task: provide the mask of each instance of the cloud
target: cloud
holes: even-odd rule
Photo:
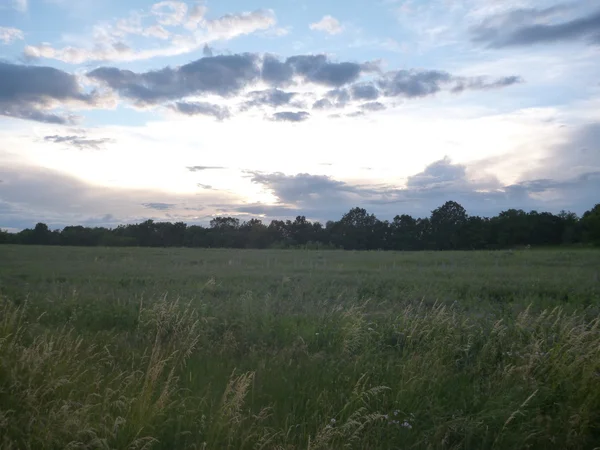
[[[361,105],[360,104],[360,108],[364,111],[380,111],[386,109],[386,107],[383,103],[379,102],[368,102]]]
[[[351,62],[344,62],[338,63],[329,61],[325,55],[300,55],[287,58],[286,64],[290,66],[294,69],[294,73],[303,77],[307,81],[327,86],[335,87],[339,87],[357,80],[365,68],[359,64]]]
[[[185,19],[188,9],[186,4],[178,1],[169,0],[167,1],[162,1],[155,4],[151,7],[151,12],[157,17],[157,21],[162,25],[171,26],[176,26],[181,24]]]
[[[356,84],[351,87],[352,95],[353,99],[366,100],[376,100],[379,96],[379,92],[377,88],[371,84],[362,83],[360,84]]]
[[[206,6],[200,4],[196,4],[190,9],[185,26],[189,29],[193,30],[197,28],[201,24],[204,22],[207,10]]]
[[[157,202],[152,202],[150,203],[142,203],[142,204],[145,208],[163,211],[167,210],[172,209],[178,205],[174,204]]]
[[[407,188],[428,189],[451,185],[464,180],[466,175],[466,166],[458,164],[453,164],[450,158],[446,156],[441,160],[435,162],[427,166],[423,172],[407,177]]]
[[[312,30],[317,30],[325,32],[331,35],[340,34],[344,29],[337,19],[329,15],[326,15],[318,22],[313,23],[308,26]]]
[[[4,27],[0,26],[0,43],[9,44],[15,41],[24,39],[24,35],[22,31],[16,28],[8,27]]]
[[[361,194],[361,189],[341,181],[334,180],[328,176],[303,173],[295,175],[287,175],[279,172],[273,173],[267,173],[251,171],[248,173],[252,182],[263,186],[271,191],[278,199],[280,203],[287,204],[293,204],[297,207],[302,207],[303,205],[312,204],[321,200],[334,198],[338,200],[343,193],[356,194]]]
[[[269,106],[274,108],[290,104],[291,100],[297,94],[293,92],[286,92],[276,88],[266,90],[249,92],[251,99],[245,103],[245,107],[260,106]]]
[[[276,24],[276,18],[274,12],[268,9],[262,9],[249,12],[245,12],[233,14],[227,14],[217,19],[205,21],[205,27],[207,31],[207,35],[211,37],[211,40],[225,40],[230,39],[236,36],[248,34],[262,30],[267,30]]]
[[[170,38],[171,34],[163,26],[159,25],[154,25],[147,28],[143,31],[143,35],[165,40]]]
[[[299,77],[305,82],[331,87],[340,87],[356,80],[363,74],[372,72],[377,69],[370,63],[359,64],[354,62],[333,62],[325,55],[319,54],[317,55],[300,55],[292,56],[283,61],[271,55],[266,55],[263,60],[262,77],[264,81],[274,86],[282,86],[289,85],[292,81],[294,77]]]
[[[454,78],[455,84],[452,89],[452,92],[458,93],[468,89],[471,90],[488,90],[501,88],[525,82],[520,76],[509,76],[507,77],[503,77],[492,81],[488,81],[483,77],[464,78],[456,77]]]
[[[471,30],[473,42],[485,43],[488,47],[497,48],[532,45],[537,44],[576,41],[584,41],[593,45],[600,45],[600,10],[582,17],[576,17],[570,20],[561,22],[549,22],[548,20],[557,14],[564,12],[565,6],[556,6],[551,8],[541,9],[518,9],[507,13],[489,17],[476,27]]]
[[[229,118],[231,115],[229,108],[205,102],[178,102],[168,107],[176,112],[190,116],[197,115],[205,115],[212,116],[219,120],[223,120]]]
[[[22,228],[43,220],[53,227],[76,224],[113,225],[126,222],[140,222],[149,218],[194,223],[201,219],[190,208],[203,205],[207,215],[215,213],[215,203],[226,214],[265,214],[265,220],[273,218],[292,218],[299,214],[318,220],[337,220],[353,206],[363,207],[383,220],[405,213],[420,217],[428,216],[432,210],[447,200],[455,200],[464,206],[471,215],[492,215],[509,208],[557,212],[562,209],[571,210],[580,214],[598,202],[600,187],[600,125],[596,123],[583,127],[574,127],[563,134],[557,144],[528,159],[530,169],[516,180],[504,183],[486,173],[497,173],[498,162],[475,161],[466,163],[458,163],[448,158],[433,161],[406,178],[399,178],[377,185],[372,181],[349,180],[313,173],[245,172],[255,188],[269,191],[277,199],[275,204],[245,203],[243,199],[226,191],[226,185],[214,186],[211,180],[192,180],[196,175],[190,174],[192,186],[201,181],[200,185],[190,193],[171,193],[142,189],[138,190],[89,185],[78,179],[44,169],[16,165],[5,159],[0,161],[0,227]],[[141,205],[150,203],[174,205],[171,209],[160,210]],[[197,173],[220,166],[192,166]],[[516,164],[504,153],[500,158],[507,165]]]
[[[336,106],[328,99],[324,98],[318,100],[313,103],[312,108],[315,109],[322,110],[334,108]]]
[[[74,76],[60,70],[51,67],[18,65],[4,62],[0,62],[0,104],[0,115],[56,124],[73,123],[75,119],[73,115],[46,112],[57,107],[94,105],[98,101],[98,97],[95,93],[87,94],[82,91]]]
[[[326,98],[319,99],[313,103],[312,108],[315,109],[324,110],[336,108],[342,108],[346,106],[351,99],[351,96],[348,90],[344,88],[339,88],[331,90],[326,93]]]
[[[278,112],[272,115],[271,120],[275,121],[284,122],[301,122],[306,120],[310,117],[309,113],[305,111],[293,112],[285,111],[287,112]]]
[[[450,74],[446,72],[431,70],[427,71],[407,70],[400,70],[387,73],[385,77],[380,79],[378,83],[385,96],[392,97],[401,96],[410,98],[427,96],[436,93],[442,89],[441,85],[452,82],[452,78]]]
[[[183,221],[190,224],[201,223],[208,225],[209,218],[199,217],[196,212],[202,206],[214,203],[224,203],[233,204],[241,201],[239,197],[226,192],[214,190],[175,194],[146,188],[134,189],[89,184],[76,177],[52,170],[20,164],[0,164],[0,210],[0,228],[12,228],[21,229],[34,226],[39,221],[45,222],[52,228],[61,228],[68,225],[115,226],[125,223],[139,223],[148,219],[158,220]],[[213,214],[214,209],[209,209],[207,215]]]
[[[217,170],[226,169],[226,167],[220,166],[188,166],[187,169],[192,172],[195,172],[209,170]]]
[[[485,77],[460,77],[454,76],[447,72],[435,70],[399,70],[397,71],[390,71],[377,81],[377,83],[386,97],[398,97],[415,98],[429,96],[434,94],[447,87],[454,92],[461,92],[467,89],[477,90],[486,89],[493,89],[505,87],[524,81],[519,76],[510,76],[490,81]]]
[[[350,98],[348,93],[339,89],[339,87],[356,80],[362,74],[374,71],[372,63],[332,62],[324,55],[302,55],[292,56],[282,61],[271,55],[265,55],[261,62],[261,55],[252,53],[208,56],[176,68],[166,67],[160,70],[138,73],[113,67],[100,67],[88,73],[88,77],[104,84],[138,105],[152,105],[193,95],[212,94],[224,97],[229,97],[239,93],[244,89],[261,81],[273,88],[260,92],[250,93],[253,98],[250,103],[255,105],[262,104],[279,106],[288,103],[294,94],[275,89],[279,85],[291,83],[294,78],[300,78],[303,82],[338,88],[327,95],[340,101]],[[364,96],[371,89],[367,86],[359,86],[357,91]]]
[[[247,85],[259,79],[260,73],[257,63],[257,56],[249,53],[240,54],[205,57],[174,69],[167,67],[160,70],[141,73],[137,73],[112,67],[100,67],[87,74],[88,77],[102,82],[116,91],[122,96],[133,100],[136,104],[143,105],[157,104],[167,100],[177,99],[196,94],[214,94],[226,97],[238,93]]]
[[[129,19],[121,19],[112,24],[99,24],[95,26],[92,45],[87,47],[67,46],[58,49],[48,44],[29,45],[24,48],[24,57],[31,59],[44,58],[55,59],[66,63],[79,64],[90,61],[133,61],[159,57],[175,56],[193,52],[211,42],[222,40],[229,40],[244,35],[269,29],[277,23],[273,10],[259,10],[225,15],[219,18],[209,20],[204,18],[205,9],[193,7],[186,16],[187,7],[185,3],[174,1],[163,1],[154,5],[152,9],[158,23],[145,28],[141,24],[142,13],[133,13]],[[130,35],[158,38],[169,43],[165,46],[156,46],[149,48],[136,50],[124,40]],[[170,34],[163,26],[183,25],[192,31],[186,34]]]
[[[434,208],[449,200],[457,201],[465,207],[469,214],[491,216],[510,208],[557,212],[562,209],[571,210],[581,213],[597,202],[597,193],[600,188],[600,171],[589,171],[575,177],[563,179],[550,179],[544,178],[527,180],[504,186],[493,177],[475,180],[469,176],[469,166],[453,163],[448,157],[427,166],[424,171],[408,178],[406,187],[360,185],[337,180],[327,176],[306,174],[288,175],[281,173],[251,173],[251,181],[268,188],[279,201],[275,204],[264,204],[258,203],[229,207],[229,210],[241,213],[292,217],[301,213],[310,218],[323,220],[338,219],[351,208],[357,206],[364,207],[382,219],[391,219],[397,214],[409,214],[419,217],[427,217]]]
[[[105,144],[113,140],[109,138],[91,139],[79,136],[65,136],[53,135],[51,136],[45,136],[44,139],[45,141],[60,144],[68,144],[77,148],[81,150],[89,149],[98,150]]]
[[[461,77],[438,71],[401,70],[380,74],[376,63],[333,62],[325,55],[295,55],[282,60],[270,55],[250,53],[207,56],[178,67],[169,67],[140,73],[115,67],[101,66],[86,74],[88,80],[96,84],[99,88],[84,94],[73,75],[48,67],[0,63],[0,74],[5,81],[0,88],[0,114],[56,124],[74,123],[78,117],[52,110],[58,107],[100,107],[105,100],[115,101],[116,94],[138,107],[163,106],[184,115],[209,115],[221,120],[231,117],[229,107],[209,102],[184,99],[194,96],[217,96],[227,100],[243,94],[253,87],[266,85],[267,89],[248,92],[249,99],[239,105],[242,112],[253,106],[269,106],[275,108],[288,105],[301,109],[307,108],[300,102],[293,102],[298,93],[285,91],[276,87],[283,84],[310,85],[318,92],[323,87],[333,88],[326,92],[324,97],[313,104],[314,109],[342,108],[352,101],[374,100],[383,97],[403,97],[414,98],[432,95],[443,89],[457,93],[466,90],[498,89],[521,82],[520,77],[510,76],[494,79],[483,77]],[[274,115],[273,120],[302,121],[310,115],[305,112]],[[363,75],[376,81],[358,81]],[[367,110],[380,105],[372,105],[362,109]]]
[[[17,10],[21,12],[26,12],[28,9],[28,0],[12,0],[13,4],[13,7]]]
[[[273,55],[266,54],[263,59],[261,72],[262,78],[265,82],[273,86],[282,86],[290,83],[294,75],[294,71],[292,67],[284,62],[281,62],[280,59]]]

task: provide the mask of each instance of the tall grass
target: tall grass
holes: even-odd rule
[[[110,291],[93,299],[86,283],[66,273],[64,287],[41,294],[30,287],[24,290],[0,277],[0,304],[0,449],[334,449],[474,449],[533,448],[589,449],[600,447],[600,327],[596,303],[571,305],[559,299],[550,305],[537,303],[528,295],[510,294],[499,301],[489,298],[477,302],[440,289],[435,300],[429,295],[415,296],[413,288],[402,297],[364,297],[311,293],[300,290],[249,289],[237,296],[217,276],[194,281],[195,294],[164,282],[162,294],[131,288],[129,298]],[[89,272],[90,277],[122,279],[122,275],[98,268]],[[275,272],[283,287],[293,283],[294,272],[287,272],[288,282]],[[456,279],[455,288],[468,280]],[[594,295],[592,282],[585,288]],[[150,264],[152,260],[139,260],[138,264]]]

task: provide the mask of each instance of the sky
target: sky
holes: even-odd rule
[[[586,0],[320,0],[147,1],[143,0],[0,0],[0,229],[19,230],[45,221],[52,229],[68,225],[109,226],[151,220],[207,224],[213,216],[292,220],[299,215],[322,222],[338,219],[353,206],[363,207],[383,220],[402,214],[424,217],[449,199],[461,203],[471,215],[491,216],[509,208],[581,214],[600,202],[600,3]]]

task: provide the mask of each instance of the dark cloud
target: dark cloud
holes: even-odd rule
[[[359,100],[376,100],[379,96],[379,92],[377,88],[371,84],[365,83],[359,83],[361,84],[356,84],[351,87],[352,95],[353,98]]]
[[[446,72],[432,70],[428,71],[403,70],[390,72],[378,81],[379,87],[382,89],[385,96],[392,97],[400,96],[409,98],[422,97],[434,94],[442,89],[442,85],[452,82],[452,76]]]
[[[342,88],[340,89],[334,89],[327,92],[326,96],[331,99],[335,101],[337,105],[342,106],[349,102],[351,98],[349,93],[347,89]]]
[[[447,156],[443,159],[435,162],[427,166],[424,171],[418,174],[408,177],[407,182],[407,186],[410,188],[433,188],[443,186],[461,181],[465,179],[466,171],[466,167],[462,165],[452,163],[450,159]]]
[[[357,80],[361,73],[362,68],[360,64],[348,62],[336,63],[330,62],[325,55],[301,55],[288,58],[286,64],[291,66],[296,74],[304,77],[306,81],[327,86],[339,87]]]
[[[313,103],[312,108],[315,109],[322,109],[342,108],[346,106],[351,99],[351,95],[346,88],[338,88],[328,91],[326,94],[326,98],[320,99]]]
[[[95,94],[87,94],[82,91],[74,76],[55,68],[40,66],[19,65],[0,61],[0,115],[55,124],[73,123],[76,116],[68,115],[62,115],[47,111],[54,108],[59,104],[64,107],[69,104],[94,104],[96,100]]]
[[[262,79],[268,84],[274,86],[284,86],[289,84],[293,78],[294,72],[293,68],[289,65],[281,61],[276,57],[272,55],[264,55],[262,66]]]
[[[383,103],[379,102],[368,102],[363,104],[359,107],[364,111],[380,111],[386,109],[386,107]]]
[[[324,98],[314,102],[312,106],[313,109],[321,109],[319,110],[335,108],[334,107],[335,105],[328,99]]]
[[[197,183],[197,186],[203,189],[207,190],[211,190],[214,188],[210,185],[199,183]]]
[[[565,142],[548,150],[545,157],[540,159],[537,167],[533,166],[524,176],[531,179],[538,178],[557,178],[567,176],[573,178],[587,172],[591,172],[600,171],[600,123],[593,123],[582,127],[576,127],[567,132]]]
[[[517,84],[523,83],[524,80],[518,76],[510,76],[491,81],[489,81],[482,77],[464,78],[455,77],[455,84],[451,92],[458,93],[467,90],[486,90],[497,89]]]
[[[361,189],[323,175],[312,175],[306,173],[288,176],[282,173],[274,173],[248,172],[253,183],[260,184],[273,192],[280,202],[287,204],[295,204],[298,206],[309,204],[334,197],[339,199],[344,194],[361,194]]]
[[[268,106],[276,108],[282,106],[290,104],[296,93],[292,92],[286,92],[276,88],[271,89],[260,91],[255,91],[248,93],[251,99],[245,103],[245,107],[262,106]]]
[[[60,144],[67,144],[75,147],[81,150],[90,149],[94,150],[98,150],[105,144],[113,140],[109,138],[91,139],[80,136],[62,136],[55,135],[51,136],[45,136],[44,139],[46,141],[55,143]]]
[[[249,84],[259,79],[258,56],[254,54],[245,53],[240,54],[205,57],[174,69],[167,67],[160,70],[141,73],[136,73],[111,67],[101,67],[88,73],[88,77],[102,82],[118,92],[121,96],[129,98],[141,105],[157,104],[169,100],[177,99],[196,94],[214,94],[226,97],[234,95]]]
[[[331,62],[326,55],[298,55],[289,57],[283,62],[271,55],[266,56],[263,61],[262,72],[262,76],[264,81],[275,86],[284,86],[290,84],[294,76],[299,76],[306,82],[310,82],[327,86],[338,87],[352,82],[358,79],[361,73],[374,70],[371,66],[350,62]]]
[[[75,116],[69,115],[62,115],[45,112],[35,109],[38,106],[32,105],[6,105],[0,104],[0,114],[5,116],[40,122],[52,124],[64,125],[65,124],[75,124],[76,120]]]
[[[345,115],[348,117],[357,117],[364,116],[365,114],[365,112],[363,111],[354,111]]]
[[[145,208],[163,211],[167,210],[172,209],[178,205],[174,204],[157,202],[152,202],[150,203],[142,203],[142,204]]]
[[[289,175],[278,173],[254,173],[252,181],[270,189],[279,200],[275,205],[255,204],[229,207],[229,210],[241,213],[292,217],[301,213],[309,218],[325,220],[338,219],[353,206],[361,206],[374,213],[381,219],[390,219],[397,214],[407,213],[419,217],[428,216],[432,210],[448,200],[458,201],[473,215],[491,216],[510,208],[557,212],[562,209],[575,211],[580,214],[597,203],[597,193],[600,189],[600,171],[587,172],[575,177],[562,180],[546,179],[533,179],[506,186],[501,186],[495,178],[482,182],[469,179],[466,166],[452,163],[448,158],[430,164],[422,173],[409,177],[406,188],[398,188],[387,186],[359,186],[339,181],[326,176],[305,174]],[[552,197],[544,198],[546,193],[552,193]]]
[[[187,169],[192,172],[195,172],[209,170],[217,170],[226,169],[226,167],[220,166],[201,166],[197,165],[199,166],[188,166]]]
[[[454,76],[444,71],[428,70],[400,70],[386,73],[377,83],[386,97],[402,97],[413,98],[429,96],[447,88],[454,92],[461,92],[465,90],[479,90],[496,89],[509,86],[523,81],[519,76],[508,76],[493,80],[483,77],[462,77]]]
[[[33,226],[38,222],[45,222],[53,229],[71,225],[115,226],[125,223],[139,223],[149,219],[160,220],[182,221],[192,224],[202,223],[207,225],[208,221],[184,207],[205,206],[213,202],[228,203],[239,202],[239,197],[235,194],[217,190],[198,190],[185,194],[176,194],[150,188],[121,188],[89,184],[71,175],[48,169],[19,164],[0,164],[0,202],[0,228],[13,228],[20,229]],[[152,209],[152,205],[160,208],[160,204],[177,206],[167,209]]]
[[[207,56],[177,68],[166,67],[160,70],[138,73],[113,67],[101,67],[88,73],[88,77],[99,81],[140,106],[154,105],[195,95],[216,95],[228,97],[238,94],[261,81],[269,87],[265,90],[251,92],[249,100],[240,107],[242,111],[254,106],[269,106],[277,108],[286,105],[304,109],[304,105],[291,103],[296,93],[282,91],[279,87],[292,85],[297,82],[311,83],[332,88],[324,97],[313,104],[314,109],[342,108],[352,100],[375,101],[382,95],[389,97],[406,97],[413,98],[431,95],[445,88],[458,92],[468,89],[491,89],[504,87],[522,81],[516,76],[509,76],[494,81],[483,77],[456,77],[446,72],[433,70],[400,70],[382,74],[378,63],[333,62],[325,55],[297,55],[281,60],[272,55],[261,56],[253,53],[229,55]],[[205,103],[187,103],[181,102],[170,107],[184,114],[209,114],[219,118],[227,117],[227,111]],[[376,74],[377,79],[372,82],[358,82],[361,76],[370,73]]]
[[[274,87],[290,84],[295,76],[307,82],[333,87],[337,87],[356,81],[362,73],[374,70],[369,64],[364,65],[350,62],[332,62],[324,55],[303,55],[291,56],[283,62],[271,55],[267,55],[262,58],[262,68],[259,55],[251,53],[229,55],[207,56],[177,68],[166,67],[160,70],[138,73],[113,67],[100,67],[88,73],[88,77],[104,83],[124,97],[129,98],[141,105],[149,105],[182,98],[191,95],[214,94],[226,97],[237,94],[244,88],[260,80]],[[277,94],[281,100],[281,90]]]
[[[291,112],[287,111],[285,112],[280,112],[273,114],[271,120],[276,121],[299,122],[304,121],[308,119],[310,115],[308,112],[303,111],[295,112]]]
[[[200,204],[207,208],[207,215],[214,212],[212,205],[217,204],[226,214],[265,214],[267,220],[275,217],[292,218],[299,214],[318,220],[338,219],[353,206],[362,206],[382,220],[404,213],[423,218],[447,200],[455,200],[464,206],[470,214],[489,216],[510,208],[557,212],[563,209],[581,214],[597,203],[600,190],[600,123],[583,127],[574,127],[565,134],[562,144],[544,150],[546,158],[536,158],[537,163],[515,183],[504,186],[496,177],[485,175],[497,168],[498,161],[457,164],[446,158],[431,163],[420,172],[404,180],[398,178],[398,186],[374,185],[367,186],[338,180],[328,176],[302,173],[294,175],[278,173],[245,172],[252,181],[271,191],[278,201],[275,205],[245,204],[236,196],[204,185],[187,196],[143,189],[138,190],[91,186],[76,178],[48,170],[19,165],[0,165],[0,228],[16,228],[31,227],[41,220],[53,228],[69,225],[86,224],[115,226],[121,223],[140,222],[147,219],[181,221],[196,223],[204,219],[186,209]],[[161,205],[177,205],[166,209],[152,209]],[[197,166],[200,171],[210,166]]]
[[[229,108],[205,102],[177,102],[174,104],[169,106],[169,108],[182,114],[191,116],[196,115],[206,115],[214,117],[219,120],[230,118],[231,114]]]
[[[562,6],[556,6],[551,8],[541,9],[518,9],[505,14],[495,16],[488,18],[472,30],[472,40],[494,48],[531,45],[545,43],[576,41],[582,40],[594,45],[600,45],[600,10],[586,16],[576,18],[558,23],[554,22],[549,23],[548,19],[568,8]]]

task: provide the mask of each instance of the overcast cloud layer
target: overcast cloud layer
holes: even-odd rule
[[[290,2],[271,10],[268,5],[167,0],[150,4],[110,0],[77,6],[65,2],[14,2],[2,7],[0,82],[0,228],[20,229],[42,220],[55,227],[80,223],[112,226],[148,218],[203,223],[220,214],[269,219],[302,216],[317,220],[337,219],[353,206],[362,206],[385,220],[403,212],[422,217],[447,200],[459,201],[472,214],[492,215],[509,208],[584,212],[600,200],[600,89],[597,63],[600,59],[600,7],[592,2],[537,0],[494,2],[483,0],[411,2],[392,1],[346,5]]]

